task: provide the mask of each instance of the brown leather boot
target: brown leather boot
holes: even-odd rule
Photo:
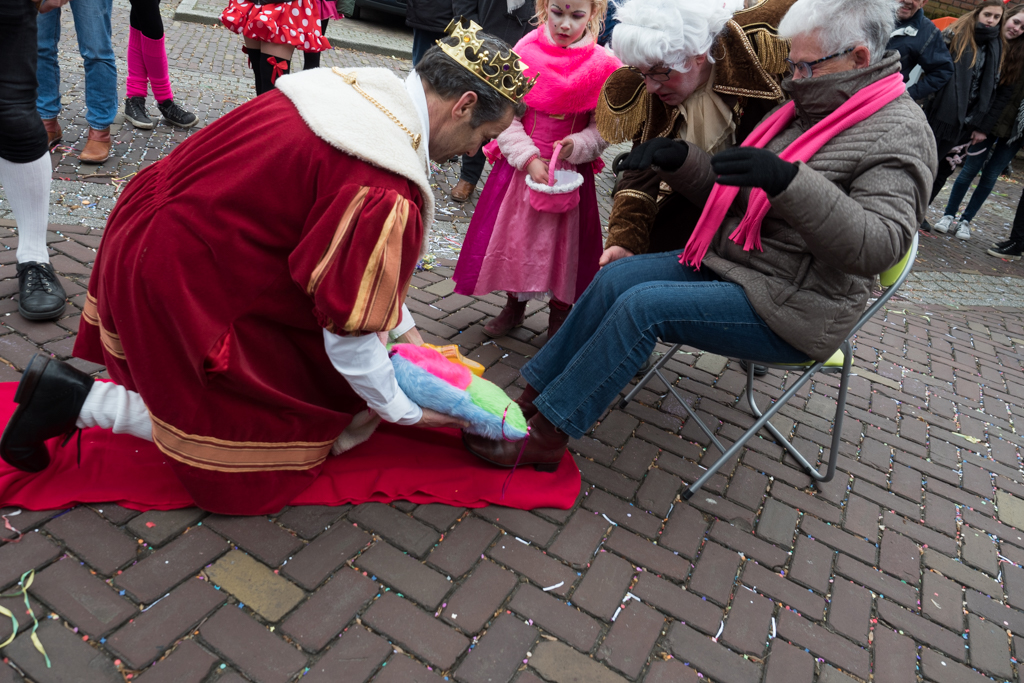
[[[468,201],[475,190],[476,185],[460,179],[454,188],[451,190],[450,195],[453,200],[457,202],[464,203]]]
[[[534,465],[537,470],[550,472],[555,470],[565,454],[568,441],[568,435],[559,430],[538,411],[528,422],[528,437],[517,441],[497,441],[463,432],[463,441],[469,451],[478,457],[498,466],[509,468],[518,465]]]
[[[533,402],[539,395],[538,391],[528,384],[519,397],[515,401],[519,406],[526,420],[529,421],[538,411]]]
[[[519,326],[523,323],[525,316],[526,302],[520,302],[516,295],[508,294],[506,304],[501,313],[489,322],[484,328],[484,333],[490,337],[495,338],[504,336],[513,329]]]
[[[554,336],[563,324],[571,311],[573,305],[564,303],[553,299],[549,303],[549,313],[548,336],[549,341]]]
[[[60,125],[56,118],[51,119],[42,119],[44,127],[47,133],[48,143],[48,148],[52,150],[56,145],[62,141],[62,130]]]
[[[87,163],[101,164],[109,158],[112,143],[108,126],[108,128],[101,130],[90,128],[86,144],[79,156],[80,162]]]

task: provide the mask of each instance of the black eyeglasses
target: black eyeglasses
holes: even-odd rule
[[[794,77],[798,76],[801,78],[809,78],[813,76],[813,68],[814,66],[850,53],[857,48],[851,48],[844,51],[816,60],[809,62],[803,61],[795,63],[787,57],[786,61],[789,75]]]
[[[644,72],[637,68],[630,66],[628,69],[640,75],[646,79],[658,82],[663,82],[667,81],[671,78],[672,70],[666,67],[663,67],[665,71],[657,70],[649,72]]]

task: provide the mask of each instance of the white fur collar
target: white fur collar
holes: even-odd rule
[[[420,189],[423,199],[424,236],[421,253],[428,247],[430,230],[434,215],[434,199],[427,174],[428,164],[427,139],[420,114],[403,81],[385,68],[345,69],[346,73],[355,73],[359,86],[388,110],[412,133],[422,135],[419,150],[414,150],[410,137],[381,111],[330,69],[319,68],[280,77],[275,85],[296,107],[302,119],[316,135],[336,149],[372,165],[408,179]]]

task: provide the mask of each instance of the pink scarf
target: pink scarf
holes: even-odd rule
[[[791,162],[806,162],[835,136],[870,117],[905,91],[901,73],[894,73],[860,90],[833,112],[795,140],[779,155],[781,159]],[[681,264],[699,267],[713,239],[741,188],[734,186],[725,186],[715,183],[699,221],[680,258]],[[761,224],[771,207],[766,191],[755,187],[750,194],[746,213],[739,226],[729,237],[736,243],[743,245],[744,250],[762,249],[760,235]],[[789,125],[796,116],[796,102],[790,101],[761,123],[740,146],[763,148]]]

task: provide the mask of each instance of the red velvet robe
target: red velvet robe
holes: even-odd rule
[[[113,380],[141,394],[152,415],[156,445],[177,462],[176,471],[192,477],[205,472],[256,473],[248,480],[276,488],[281,470],[294,470],[310,482],[352,414],[365,406],[331,364],[325,352],[322,327],[341,335],[390,330],[396,325],[424,234],[421,190],[410,180],[347,155],[315,136],[288,98],[275,90],[240,107],[189,138],[164,159],[142,170],[126,188],[110,217],[94,268],[74,355],[106,366]],[[199,476],[199,487],[224,478]]]

